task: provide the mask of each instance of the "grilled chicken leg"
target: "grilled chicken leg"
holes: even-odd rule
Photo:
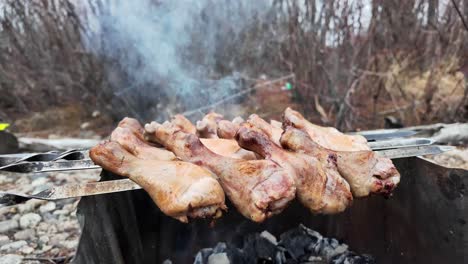
[[[242,147],[253,151],[266,159],[271,160],[290,172],[295,175],[295,179],[297,191],[297,196],[302,204],[308,208],[314,213],[332,214],[341,212],[345,210],[352,200],[352,196],[349,185],[339,174],[336,167],[336,156],[333,154],[328,155],[325,159],[321,160],[306,154],[290,152],[278,146],[265,134],[252,123],[247,122],[242,124],[236,136],[236,138]]]
[[[206,167],[217,175],[224,190],[232,202],[242,215],[256,222],[262,222],[267,218],[282,211],[290,201],[294,198],[296,189],[293,176],[286,170],[271,161],[265,160],[243,160],[224,157],[214,153],[205,147],[196,135],[185,133],[175,126],[168,122],[161,125],[155,122],[145,125],[147,138],[163,145],[174,153],[183,160]]]
[[[325,149],[313,141],[307,133],[291,127],[287,127],[281,138],[281,143],[284,148],[311,155],[315,157],[323,157],[329,155],[336,155],[337,159],[337,166],[340,173],[346,180],[350,184],[352,193],[356,197],[360,197],[367,196],[371,193],[382,193],[386,195],[390,194],[399,182],[400,176],[390,159],[381,157],[376,153],[370,150],[354,151],[336,151]]]
[[[147,160],[176,160],[175,155],[171,152],[164,149],[155,147],[148,144],[146,140],[142,140],[143,135],[139,136],[140,135],[138,130],[131,130],[127,127],[122,127],[118,126],[112,133],[110,139],[117,142],[128,151],[139,158]]]
[[[224,120],[222,115],[214,112],[211,112],[206,115],[201,120],[196,123],[197,135],[201,138],[215,138],[234,139],[236,133],[240,123],[243,121],[241,117],[234,118],[232,122],[227,120]]]
[[[199,138],[205,146],[212,151],[217,154],[227,157],[250,160],[256,159],[256,155],[252,152],[241,148],[234,139],[233,135],[232,139],[214,138]],[[177,115],[172,118],[170,123],[178,127],[182,131],[186,133],[192,134],[196,134],[196,128],[188,119],[181,115]],[[238,131],[234,131],[234,135]],[[224,120],[221,120],[219,124]],[[225,129],[230,129],[229,127]],[[218,129],[219,132],[219,126]]]
[[[211,112],[204,116],[202,120],[196,122],[197,135],[201,138],[218,138],[217,133],[217,123],[224,118],[223,117],[222,115],[214,112]]]
[[[144,140],[144,129],[138,120],[129,117],[125,117],[119,122],[118,127],[126,128],[130,130],[137,136],[142,140]]]
[[[201,139],[206,138],[215,138],[230,139],[234,139],[235,136],[240,124],[245,121],[241,117],[237,117],[233,119],[233,121],[224,120],[222,115],[218,114],[214,112],[211,112],[204,116],[202,120],[197,122],[197,134]],[[185,119],[185,122],[179,121],[174,118],[170,122],[182,128],[183,131],[187,133],[193,133],[191,127],[187,124],[180,125],[183,123],[191,122],[183,116],[179,115],[178,119]]]
[[[234,139],[238,129],[239,129],[239,125],[227,120],[220,120],[217,124],[217,134],[219,138],[228,139]]]
[[[275,120],[271,119],[273,120],[270,120],[270,125],[275,128],[281,129],[282,132],[282,122]]]
[[[143,160],[134,156],[123,148],[118,142],[108,141],[95,146],[90,151],[90,156],[93,161],[105,169],[119,175],[127,177],[145,189],[162,212],[182,222],[188,222],[188,218],[219,218],[222,214],[222,210],[226,210],[224,192],[213,174],[209,171],[199,166],[187,162],[175,161]]]
[[[211,151],[219,155],[232,158],[248,160],[253,160],[257,159],[256,154],[251,151],[249,151],[240,147],[237,142],[233,139],[209,138],[200,138],[200,140],[204,146],[208,148]]]
[[[255,124],[255,126],[268,136],[273,142],[279,146],[281,146],[280,142],[280,138],[283,131],[282,129],[274,126],[269,123],[255,114],[253,114],[249,116],[248,120],[251,124]]]
[[[196,134],[197,132],[197,128],[193,125],[191,121],[189,120],[184,116],[180,114],[177,114],[172,118],[170,122],[175,125],[182,129],[184,132],[192,134]]]
[[[309,134],[310,138],[319,145],[327,149],[338,151],[354,151],[371,150],[367,144],[367,140],[363,137],[359,135],[346,135],[332,127],[322,127],[314,124],[305,119],[299,112],[295,111],[288,107],[285,111],[283,117],[283,127],[291,126],[301,130]]]

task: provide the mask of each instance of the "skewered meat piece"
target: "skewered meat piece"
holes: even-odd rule
[[[241,148],[235,140],[222,139],[216,138],[201,138],[202,143],[209,149],[215,153],[223,156],[241,159],[251,160],[256,159],[256,155],[252,152]],[[177,115],[172,118],[170,123],[176,126],[182,131],[186,133],[193,134],[197,133],[195,127],[188,119],[181,115]]]
[[[249,122],[253,124],[270,138],[273,142],[279,146],[281,146],[280,141],[279,142],[283,130],[270,124],[266,121],[255,114],[253,114],[249,116],[248,121]]]
[[[253,160],[257,159],[257,158],[254,152],[241,148],[235,140],[233,139],[207,138],[200,138],[200,140],[204,146],[208,148],[211,151],[219,155],[232,158],[248,160]]]
[[[240,125],[245,121],[242,117],[237,116],[231,121],[225,120],[221,120],[218,122],[218,126],[217,131],[218,137],[226,139],[234,139],[238,129],[239,129]]]
[[[146,143],[148,145],[161,148],[162,146],[156,143],[151,142],[147,141],[144,137],[144,129],[143,127],[138,120],[133,118],[127,117],[125,117],[119,122],[118,127],[126,128],[127,129],[131,130],[134,134],[136,136],[142,141]]]
[[[194,134],[198,133],[197,132],[197,128],[193,125],[191,121],[186,118],[185,116],[178,114],[172,118],[170,122],[175,125],[181,128],[184,132]]]
[[[238,129],[240,124],[244,121],[241,117],[234,118],[232,122],[227,120],[224,120],[222,115],[218,114],[214,112],[211,112],[205,116],[204,116],[202,120],[197,122],[197,135],[201,138],[215,138],[234,139],[236,133]],[[184,129],[185,132],[190,132],[186,129]]]
[[[129,178],[145,189],[162,212],[182,222],[188,222],[188,218],[219,218],[222,214],[222,210],[226,210],[224,192],[214,175],[208,170],[196,165],[190,163],[178,161],[144,160],[136,157],[122,147],[118,142],[108,141],[95,146],[90,151],[90,157],[96,164],[113,173]]]
[[[332,214],[344,211],[353,200],[349,185],[340,175],[337,170],[336,163],[336,154],[330,154],[323,158],[323,159],[300,153],[296,153],[285,150],[277,145],[265,134],[252,123],[247,122],[242,124],[236,136],[236,138],[242,147],[253,151],[266,159],[271,160],[290,172],[291,174],[295,175],[295,179],[297,191],[296,194],[301,203],[308,208],[314,213]]]
[[[350,185],[354,197],[360,197],[367,196],[371,193],[381,193],[388,196],[400,181],[400,175],[390,159],[381,157],[375,152],[369,150],[355,151],[335,151],[324,148],[313,141],[307,133],[291,127],[287,127],[280,140],[283,147],[298,152],[307,154],[316,157],[323,157],[327,155],[336,155],[337,159],[336,161],[339,173],[343,176]]]
[[[239,129],[239,125],[227,120],[220,120],[217,124],[217,135],[219,138],[228,139],[234,139],[238,129]]]
[[[219,155],[211,151],[205,147],[196,135],[185,133],[175,126],[168,122],[161,125],[155,122],[145,125],[146,134],[148,138],[163,145],[174,153],[183,160],[208,168],[218,176],[221,184],[225,192],[240,213],[253,221],[260,222],[273,215],[281,212],[286,206],[295,196],[295,187],[293,175],[273,162],[268,160],[243,160],[225,157]]]
[[[301,130],[309,134],[310,138],[319,145],[325,148],[337,151],[354,151],[371,150],[367,144],[367,140],[363,137],[359,135],[346,135],[342,133],[335,128],[331,127],[324,127],[313,124],[304,118],[299,112],[295,111],[288,107],[285,111],[283,117],[283,128],[287,126],[291,126]]]
[[[204,116],[202,120],[196,122],[197,135],[201,138],[218,138],[217,133],[217,123],[224,118],[223,117],[222,115],[214,112],[211,112]]]
[[[236,116],[238,117],[235,117],[232,121],[233,124],[238,125],[242,124],[245,120],[241,117],[240,116]]]
[[[270,120],[270,125],[274,127],[275,128],[282,129],[282,122],[275,120],[271,119],[273,120]]]
[[[221,120],[222,116],[218,114],[214,113],[208,113],[203,119],[203,120],[198,122],[200,128],[203,123],[203,129],[199,128],[203,131],[201,132],[204,136],[209,135],[205,138],[216,138],[233,139],[237,130],[239,126],[238,124],[235,124],[227,120]],[[182,115],[178,114],[173,117],[170,122],[175,125],[181,129],[186,133],[197,134],[197,129],[187,118]],[[216,136],[212,135],[215,130]],[[209,124],[205,126],[205,124]]]
[[[140,140],[145,141],[144,136],[144,130],[143,126],[139,123],[139,121],[133,118],[125,117],[119,122],[118,127],[126,128],[132,131],[132,133],[140,139]]]
[[[117,128],[112,132],[110,139],[117,142],[129,152],[138,157],[138,158],[150,160],[152,159],[159,160],[167,160],[167,161],[176,159],[175,155],[171,152],[164,149],[155,147],[150,145],[144,138],[143,132],[144,130],[143,128],[137,120],[130,118],[124,118],[119,124]]]

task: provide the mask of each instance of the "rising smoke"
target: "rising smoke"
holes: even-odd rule
[[[251,24],[265,16],[269,1],[229,0],[216,1],[210,0],[175,0],[152,1],[148,0],[128,1],[121,0],[113,1],[96,1],[88,8],[94,12],[91,29],[87,34],[89,41],[87,46],[95,53],[112,61],[115,65],[109,68],[109,77],[115,95],[122,100],[129,113],[144,119],[163,119],[172,114],[211,104],[244,88],[240,79],[241,71],[235,68],[232,57],[224,53],[224,47],[236,41],[243,30]]]

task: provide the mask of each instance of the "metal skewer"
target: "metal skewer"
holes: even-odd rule
[[[384,129],[382,130],[362,131],[358,132],[348,133],[349,134],[355,134],[364,136],[368,141],[377,141],[395,138],[408,137],[414,135],[418,133],[417,131],[400,129]]]
[[[399,148],[414,147],[418,146],[431,145],[435,143],[435,141],[431,139],[425,138],[402,138],[404,139],[388,140],[378,141],[372,142],[368,142],[369,147],[373,150],[377,150],[390,149]]]
[[[433,155],[438,154],[449,151],[456,149],[452,146],[430,145],[426,146],[418,146],[405,148],[391,149],[376,151],[380,156],[392,159],[411,157],[427,155]]]
[[[11,205],[23,202],[30,199],[54,200],[77,197],[102,194],[118,192],[140,189],[142,188],[127,178],[120,180],[116,180],[78,184],[71,184],[55,187],[32,195],[22,194],[11,192],[6,192],[0,193],[0,205]],[[411,147],[399,149],[390,149],[375,152],[382,156],[393,159],[434,154],[438,154],[455,149],[455,147],[447,146],[430,145],[426,146]],[[86,168],[82,167],[81,169],[100,168],[99,166],[93,164]],[[65,163],[74,161],[62,161]]]
[[[141,189],[141,187],[129,179],[123,179],[119,180],[115,180],[99,182],[93,182],[77,184],[69,184],[51,188],[32,195],[22,194],[11,192],[0,192],[0,204],[4,206],[14,205],[15,204],[24,202],[30,199],[55,200],[102,194],[112,193],[132,190]]]
[[[92,169],[100,169],[100,166],[94,164],[91,159],[73,160],[56,160],[65,155],[59,155],[49,161],[26,161],[25,159],[21,159],[21,161],[2,166],[0,167],[0,171],[6,171],[20,173],[38,173],[42,172],[65,171]],[[384,156],[388,155],[390,158],[407,157],[412,153],[412,156],[417,156],[429,154],[437,154],[435,152],[439,151],[438,147],[432,148],[420,148],[431,144],[434,142],[429,139],[417,139],[406,139],[392,140],[377,142],[373,142],[371,146],[379,153]],[[82,155],[78,157],[88,157],[87,152],[80,151],[78,152],[69,152],[64,156],[79,155]],[[391,149],[394,151],[385,152],[386,149]],[[386,153],[392,153],[390,154],[384,154]]]

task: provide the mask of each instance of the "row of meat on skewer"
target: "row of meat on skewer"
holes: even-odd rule
[[[195,125],[183,116],[177,115],[162,124],[151,122],[143,127],[136,119],[124,118],[112,133],[110,139],[92,148],[90,152],[91,159],[106,170],[131,179],[147,191],[162,212],[183,222],[188,222],[189,218],[219,218],[226,209],[225,195],[241,214],[255,222],[262,222],[267,218],[280,213],[295,197],[314,214],[333,214],[341,212],[351,205],[353,198],[365,197],[372,193],[389,195],[399,182],[400,176],[390,159],[381,157],[370,149],[365,138],[357,135],[346,135],[333,128],[317,126],[306,120],[300,113],[289,108],[284,111],[282,122],[274,121],[268,122],[254,114],[246,120],[237,117],[232,121],[224,120],[220,114],[210,113]]]

